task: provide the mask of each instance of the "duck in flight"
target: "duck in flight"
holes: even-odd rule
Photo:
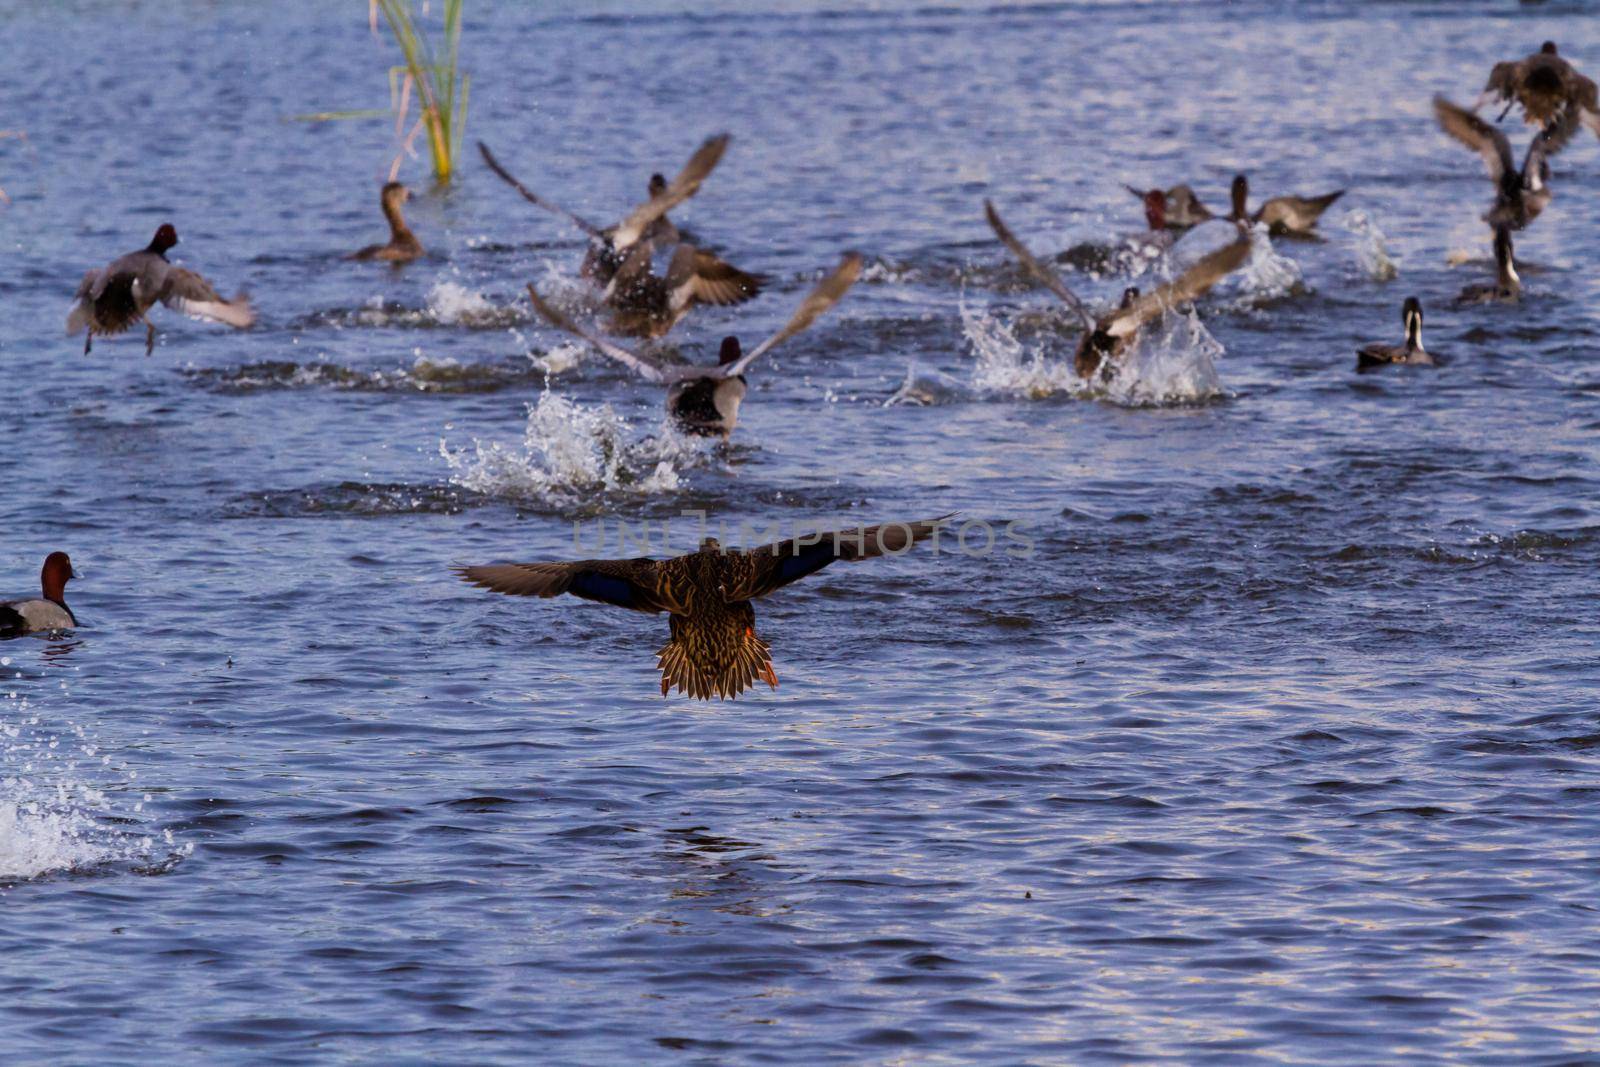
[[[1406,298],[1402,308],[1402,317],[1405,330],[1405,340],[1403,344],[1376,343],[1367,345],[1358,351],[1357,371],[1365,371],[1387,365],[1435,365],[1435,359],[1423,347],[1421,332],[1423,317],[1420,301],[1414,296]]]
[[[712,253],[685,242],[678,243],[664,277],[658,277],[651,271],[655,243],[646,237],[634,244],[604,290],[603,301],[612,311],[610,326],[612,332],[626,336],[654,338],[664,336],[691,308],[699,304],[730,306],[743,303],[759,295],[768,278],[733,267]]]
[[[1231,211],[1228,218],[1234,222],[1264,223],[1272,236],[1316,237],[1315,228],[1320,218],[1330,205],[1344,195],[1345,189],[1314,197],[1283,196],[1267,199],[1253,215],[1247,211],[1249,184],[1244,174],[1234,176],[1231,186]]]
[[[1520,105],[1526,122],[1546,129],[1572,110],[1576,119],[1600,137],[1600,103],[1595,82],[1579,73],[1559,52],[1554,41],[1546,41],[1539,51],[1519,61],[1508,61],[1495,64],[1484,89],[1474,107],[1474,111],[1491,100],[1506,103],[1500,119],[1515,106]]]
[[[568,220],[589,237],[591,244],[580,273],[601,285],[609,283],[636,243],[645,239],[663,246],[678,242],[680,234],[667,218],[667,212],[696,194],[704,180],[716,166],[726,149],[730,136],[724,133],[709,138],[696,150],[680,173],[668,184],[660,174],[652,175],[648,188],[649,198],[619,223],[603,229],[539,196],[527,188],[502,165],[483,142],[478,143],[481,155],[492,170],[528,201]]]
[[[737,337],[724,338],[717,366],[664,363],[592,334],[545,301],[531,285],[527,287],[534,308],[554,326],[577,336],[606,355],[627,366],[647,380],[668,386],[666,408],[677,427],[693,435],[729,437],[737,425],[739,408],[748,390],[744,372],[753,362],[785,340],[805,330],[844,295],[860,275],[863,257],[853,252],[843,256],[839,265],[810,292],[785,326],[750,351],[743,351]]]
[[[1515,164],[1506,135],[1478,116],[1440,95],[1433,98],[1437,121],[1444,132],[1482,157],[1496,189],[1495,199],[1489,212],[1483,216],[1491,227],[1521,230],[1537,218],[1551,200],[1549,158],[1566,145],[1576,130],[1578,113],[1574,108],[1563,111],[1552,124],[1541,129],[1533,138],[1520,169]]]
[[[824,568],[835,560],[855,561],[901,553],[936,534],[945,518],[882,525],[799,537],[748,550],[724,550],[715,538],[704,538],[697,552],[663,560],[647,558],[457,566],[453,571],[469,584],[508,595],[550,598],[564,594],[647,613],[669,613],[670,640],[657,652],[663,697],[674,688],[695,699],[734,699],[760,679],[776,690],[778,683],[768,645],[755,631],[755,613],[750,602]]]
[[[68,335],[87,330],[84,353],[90,353],[93,337],[120,334],[141,321],[147,328],[146,356],[152,353],[156,331],[146,315],[157,302],[186,315],[244,329],[255,323],[255,314],[242,292],[232,300],[224,300],[200,274],[170,264],[165,254],[179,242],[174,226],[162,223],[147,247],[120,257],[104,267],[88,271],[80,282],[66,325]]]
[[[1189,185],[1179,184],[1164,191],[1160,189],[1140,190],[1130,185],[1125,185],[1126,189],[1145,204],[1147,221],[1150,217],[1150,206],[1153,198],[1160,198],[1162,226],[1169,229],[1180,230],[1187,229],[1214,217],[1212,212],[1201,203]]]
[[[398,264],[411,261],[423,255],[423,247],[407,225],[402,212],[402,205],[411,198],[411,190],[401,183],[390,181],[382,187],[380,195],[380,206],[390,228],[390,240],[384,244],[369,245],[351,254],[348,258],[355,260],[383,260]]]
[[[1001,242],[1015,255],[1030,275],[1057,295],[1079,317],[1084,329],[1075,354],[1075,371],[1085,381],[1112,367],[1147,323],[1174,306],[1197,299],[1227,275],[1241,266],[1250,258],[1250,236],[1241,230],[1232,242],[1200,258],[1178,278],[1145,295],[1134,289],[1126,290],[1118,307],[1096,319],[1077,296],[1021,243],[1003,222],[990,201],[984,201],[987,220]]]

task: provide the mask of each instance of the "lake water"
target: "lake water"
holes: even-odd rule
[[[1516,243],[1529,292],[1517,307],[1452,307],[1461,286],[1491,277],[1482,164],[1433,125],[1432,94],[1471,103],[1492,64],[1555,39],[1591,77],[1600,73],[1593,4],[593,4],[579,14],[469,1],[462,64],[473,76],[468,128],[534,189],[609,223],[712,132],[733,133],[721,167],[674,217],[774,284],[749,306],[693,313],[670,340],[702,361],[725,333],[764,337],[847,247],[868,257],[864,279],[831,316],[757,366],[730,445],[683,440],[663,426],[660,392],[534,320],[524,283],[576,299],[582,236],[517,198],[468,152],[447,192],[407,160],[411,222],[430,255],[401,270],[339,257],[384,235],[375,195],[395,151],[392,122],[289,122],[305,112],[385,106],[393,43],[369,33],[363,3],[0,4],[6,55],[0,205],[1,595],[29,595],[48,550],[72,553],[75,634],[0,642],[0,1054],[8,1062],[362,1062],[589,1063],[1600,1062],[1600,502],[1599,142],[1585,131],[1554,162],[1555,202]],[[666,621],[580,602],[497,598],[455,580],[452,561],[574,558],[573,524],[671,523],[671,551],[692,547],[689,510],[737,529],[931,517],[1020,524],[1032,554],[929,552],[830,569],[757,605],[782,684],[724,704],[660,698],[654,664]],[[982,219],[985,196],[1041,255],[1138,230],[1140,207],[1122,187],[1190,182],[1217,209],[1238,169],[1265,195],[1350,190],[1322,220],[1323,243],[1278,241],[1200,307],[1158,328],[1106,394],[1084,395],[1070,374],[1073,335],[1048,294],[1026,287]],[[158,311],[155,355],[135,336],[100,340],[87,358],[61,325],[82,272],[144,243],[163,220],[180,230],[176,259],[254,297],[262,320],[244,333]],[[1355,375],[1355,348],[1401,338],[1399,303],[1414,293],[1445,366]],[[1091,304],[1107,305],[1127,280],[1067,273]]]

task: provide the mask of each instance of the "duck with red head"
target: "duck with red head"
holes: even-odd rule
[[[407,225],[402,212],[402,205],[411,198],[411,190],[401,183],[390,181],[383,186],[380,193],[380,206],[392,233],[387,244],[366,246],[348,257],[357,260],[382,260],[397,264],[409,262],[423,255],[423,247]]]
[[[157,302],[191,317],[223,323],[240,329],[254,324],[255,315],[243,293],[225,301],[201,275],[169,263],[165,253],[179,243],[175,228],[169,223],[160,225],[147,247],[120,257],[103,268],[88,271],[80,283],[66,323],[68,335],[87,330],[84,353],[90,353],[93,336],[120,334],[141,321],[147,328],[146,356],[153,350],[155,331],[146,314]]]
[[[1345,194],[1343,189],[1315,197],[1282,196],[1269,199],[1252,215],[1247,209],[1249,183],[1244,174],[1234,176],[1231,187],[1232,209],[1228,219],[1237,223],[1261,223],[1266,225],[1272,235],[1315,238],[1317,222],[1328,207]]]
[[[20,599],[0,603],[0,638],[14,637],[29,633],[73,629],[79,624],[64,599],[64,590],[68,581],[76,576],[69,557],[65,552],[56,551],[48,554],[41,571],[41,597],[36,599]]]
[[[1152,197],[1160,198],[1163,211],[1162,226],[1176,230],[1184,230],[1213,218],[1213,214],[1199,199],[1188,184],[1179,184],[1164,191],[1160,189],[1141,190],[1129,185],[1125,187],[1129,192],[1138,197],[1148,206]]]

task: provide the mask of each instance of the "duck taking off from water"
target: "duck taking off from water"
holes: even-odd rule
[[[1515,165],[1508,138],[1481,118],[1440,95],[1433,98],[1437,121],[1444,132],[1482,157],[1497,192],[1490,211],[1483,216],[1491,227],[1521,230],[1537,218],[1551,200],[1549,158],[1565,146],[1577,128],[1577,110],[1569,109],[1534,136],[1520,170]]]
[[[999,238],[1037,281],[1049,288],[1081,319],[1084,330],[1075,354],[1075,372],[1085,381],[1103,370],[1109,370],[1148,322],[1179,304],[1196,300],[1223,278],[1247,262],[1251,250],[1249,234],[1242,232],[1230,243],[1200,258],[1178,278],[1145,295],[1134,289],[1126,290],[1118,307],[1095,319],[1080,299],[1007,228],[990,201],[985,200],[985,211],[989,224]]]
[[[1364,371],[1391,364],[1434,365],[1436,360],[1423,348],[1421,333],[1423,314],[1419,299],[1414,296],[1406,298],[1402,308],[1402,317],[1405,329],[1405,342],[1399,345],[1379,343],[1369,344],[1358,351],[1357,371]]]
[[[204,278],[194,272],[170,264],[165,253],[179,242],[173,225],[162,224],[146,248],[118,258],[105,267],[86,272],[79,286],[65,326],[69,336],[86,329],[84,353],[90,353],[93,336],[120,334],[142,320],[147,328],[146,356],[152,353],[155,331],[146,314],[157,302],[191,317],[222,323],[241,329],[251,327],[256,317],[243,293],[225,301]]]
[[[27,633],[71,629],[79,624],[64,599],[64,589],[69,580],[76,577],[69,556],[63,551],[48,554],[41,571],[41,597],[37,599],[21,599],[0,603],[0,638],[16,637]]]
[[[635,243],[605,289],[603,300],[613,311],[611,331],[620,335],[651,338],[663,336],[696,304],[730,306],[743,303],[759,295],[768,278],[733,267],[715,255],[684,242],[677,245],[664,278],[652,274],[654,243],[647,238]]]
[[[1265,201],[1254,214],[1247,213],[1249,182],[1244,174],[1234,176],[1231,187],[1231,211],[1229,217],[1233,221],[1265,224],[1273,236],[1314,237],[1316,226],[1322,214],[1345,193],[1342,189],[1316,197],[1279,196]]]
[[[575,335],[648,380],[669,386],[665,404],[677,427],[693,435],[729,437],[737,425],[738,411],[748,388],[743,373],[754,361],[783,341],[803,331],[842,298],[859,276],[863,261],[859,253],[846,253],[837,267],[810,292],[785,326],[753,349],[743,352],[737,337],[724,338],[717,366],[663,363],[592,334],[545,301],[530,284],[527,289],[535,309],[554,326]]]
[[[1130,185],[1125,186],[1128,191],[1145,203],[1148,221],[1152,198],[1159,198],[1162,212],[1162,227],[1177,230],[1187,229],[1214,217],[1212,212],[1201,203],[1189,185],[1179,184],[1164,191],[1159,189],[1140,190]]]
[[[601,285],[609,283],[636,242],[647,239],[663,244],[676,243],[680,234],[665,217],[668,211],[695,195],[703,181],[717,165],[726,149],[730,136],[724,133],[708,138],[669,184],[661,175],[652,175],[648,188],[649,198],[618,224],[602,229],[530,191],[503,167],[484,143],[478,142],[480,152],[489,167],[528,201],[571,222],[590,238],[590,247],[581,270],[582,275]]]
[[[715,538],[704,538],[697,552],[663,560],[647,558],[458,566],[453,571],[472,585],[509,595],[549,598],[565,594],[642,612],[669,614],[670,641],[657,652],[663,697],[673,688],[695,699],[734,699],[759,679],[775,690],[779,686],[767,643],[755,631],[755,613],[750,602],[840,560],[856,561],[905,552],[918,542],[934,536],[947,517],[939,519],[882,525],[799,537],[748,550],[724,550]]]
[[[1576,119],[1600,137],[1600,103],[1595,82],[1579,73],[1560,55],[1554,41],[1545,41],[1540,50],[1519,61],[1496,63],[1473,111],[1492,99],[1506,104],[1502,117],[1514,106],[1520,105],[1526,122],[1546,129],[1560,120],[1566,111],[1574,111]]]
[[[385,244],[367,246],[350,255],[351,260],[382,260],[397,263],[408,262],[422,256],[424,249],[405,222],[401,205],[411,198],[411,191],[403,184],[391,181],[383,185],[380,196],[380,205],[391,231],[390,240]]]
[[[1495,283],[1474,283],[1464,287],[1458,297],[1458,303],[1516,302],[1521,296],[1521,282],[1515,268],[1513,244],[1509,227],[1501,226],[1495,230],[1494,249],[1497,273]]]

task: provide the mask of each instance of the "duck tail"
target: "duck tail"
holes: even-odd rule
[[[1324,212],[1330,206],[1344,195],[1346,190],[1340,189],[1322,196],[1311,198],[1310,202],[1318,213]]]
[[[661,690],[663,697],[674,689],[694,699],[734,699],[758,680],[764,681],[774,690],[779,686],[767,643],[755,633],[752,612],[749,619],[702,620],[676,615],[670,617],[672,638],[658,652],[658,667],[662,673]]]

